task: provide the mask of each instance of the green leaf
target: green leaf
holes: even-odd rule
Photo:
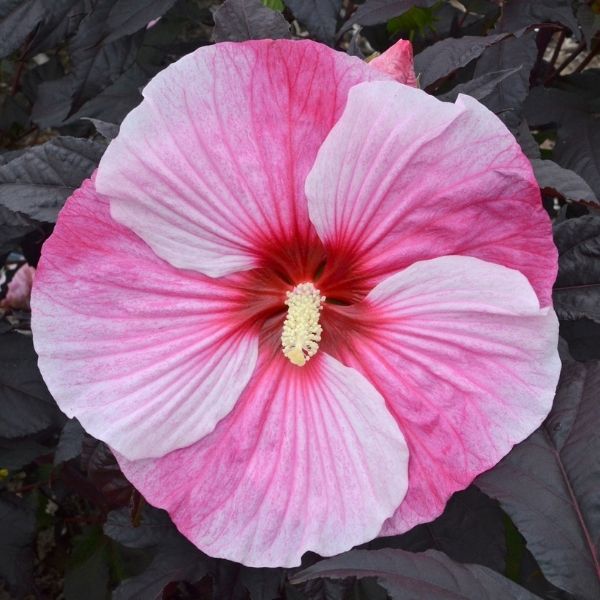
[[[434,9],[415,6],[410,9],[401,15],[390,20],[387,24],[387,30],[390,35],[400,34],[400,37],[412,39],[417,33],[423,36],[428,30],[434,33],[436,20]]]
[[[282,0],[261,0],[262,4],[267,7],[271,9],[282,13],[285,7],[284,4]]]

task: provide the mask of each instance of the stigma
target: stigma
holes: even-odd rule
[[[316,354],[321,340],[322,328],[319,321],[323,303],[325,299],[312,283],[306,282],[296,286],[292,291],[288,291],[285,303],[288,307],[287,315],[283,327],[281,342],[284,355],[296,366],[304,366],[308,360]]]

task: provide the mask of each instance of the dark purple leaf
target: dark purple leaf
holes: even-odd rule
[[[475,483],[488,494],[498,499],[527,541],[527,545],[550,582],[579,598],[593,600],[600,598],[600,493],[600,437],[597,433],[600,429],[600,362],[583,363],[565,362],[553,409],[541,428],[519,445],[493,469],[478,478]]]
[[[555,228],[554,238],[559,252],[559,272],[554,288],[554,307],[560,319],[567,320],[576,320],[582,318],[588,318],[600,324],[600,216],[584,216],[579,218],[570,219],[558,224]]]
[[[105,148],[103,144],[84,139],[68,137],[58,137],[38,146],[34,146],[15,159],[0,167],[0,205],[12,211],[26,215],[35,221],[54,222],[65,201],[81,183],[85,178],[89,177],[97,165]]]
[[[26,152],[26,149],[21,149],[17,150],[7,151],[2,151],[0,154],[0,166],[4,165]]]
[[[42,37],[49,32],[60,26],[69,11],[79,0],[54,0],[50,2],[42,0],[0,0],[0,58],[4,58],[21,46],[26,40],[29,34],[35,32],[38,37]]]
[[[554,123],[559,125],[569,118],[575,113],[581,112],[585,113],[587,109],[587,102],[584,97],[569,93],[565,91],[554,88],[539,87],[532,88],[528,98],[524,105],[524,111],[528,121],[533,127],[537,126],[546,125]]]
[[[579,38],[579,30],[577,21],[573,12],[573,2],[569,0],[518,0],[503,3],[503,11],[499,25],[499,31],[519,33],[525,28],[548,22],[554,22],[565,26],[571,30],[575,37]]]
[[[82,117],[86,120],[91,121],[95,128],[97,132],[105,138],[109,142],[116,138],[119,132],[120,127],[116,124],[108,122],[103,121],[99,119],[87,117]]]
[[[139,526],[132,524],[132,519],[129,509],[123,508],[111,511],[104,526],[104,533],[126,547],[139,549],[171,544],[183,539],[181,535],[173,524],[166,511],[158,509],[145,505],[142,511]]]
[[[0,334],[0,437],[14,438],[38,432],[51,426],[59,425],[65,420],[49,393],[37,367],[37,356],[34,351],[31,337],[15,332]]]
[[[104,41],[105,44],[113,41],[121,37],[132,34],[141,29],[146,27],[148,23],[163,15],[175,4],[176,0],[136,0],[133,2],[130,0],[117,0],[111,8],[105,23],[105,27],[107,35]]]
[[[75,458],[81,454],[83,441],[85,436],[85,431],[77,419],[70,419],[65,425],[61,433],[54,457],[54,464],[57,465],[61,463]]]
[[[16,471],[24,467],[40,457],[50,453],[52,449],[39,443],[33,439],[29,438],[4,439],[0,437],[0,466],[11,471]]]
[[[30,127],[31,123],[29,114],[25,106],[25,101],[8,94],[0,105],[0,132],[10,132],[14,127],[20,130],[24,130]]]
[[[385,589],[378,585],[374,578],[337,580],[327,579],[312,579],[300,584],[293,586],[288,583],[285,590],[285,600],[389,600],[389,597]]]
[[[560,326],[560,334],[568,342],[568,349],[573,358],[580,361],[593,360],[600,360],[600,325],[589,319],[582,318],[575,321],[561,321]]]
[[[139,526],[132,525],[131,517],[127,508],[110,512],[104,527],[105,534],[116,541],[129,548],[151,548],[154,554],[151,562],[142,573],[123,581],[113,593],[113,600],[127,600],[134,598],[154,599],[162,597],[162,590],[172,581],[186,581],[195,582],[205,576],[212,567],[214,560],[201,553],[198,549],[180,534],[170,520],[166,512],[145,505]]]
[[[589,185],[576,173],[568,169],[563,168],[551,160],[534,159],[531,161],[536,178],[541,189],[548,193],[554,193],[568,200],[583,201],[598,204],[598,200]]]
[[[443,514],[433,522],[415,527],[405,534],[393,537],[377,538],[365,546],[368,549],[395,548],[417,552],[428,550],[439,550],[454,560],[464,563],[478,563],[500,572],[504,571],[506,554],[504,516],[496,501],[490,499],[473,486],[464,491],[454,494],[448,503]]]
[[[515,136],[523,152],[530,160],[541,158],[541,152],[538,143],[533,136],[529,128],[528,122],[524,119],[516,130],[515,132]]]
[[[415,6],[424,7],[430,7],[436,4],[437,0],[366,0],[363,4],[358,7],[356,11],[344,25],[340,30],[339,34],[346,32],[355,24],[366,26],[375,25],[386,22],[395,17],[400,15]]]
[[[35,103],[37,96],[39,86],[41,83],[58,79],[65,75],[65,70],[63,65],[60,60],[59,56],[55,55],[42,64],[25,71],[21,79],[21,89],[24,95],[31,104]]]
[[[561,166],[574,171],[582,177],[593,190],[596,198],[600,197],[600,118],[578,114],[572,116],[563,122],[558,131],[558,138],[554,150],[553,157]]]
[[[213,598],[220,598],[245,599],[249,597],[253,600],[277,600],[281,598],[282,590],[286,576],[286,570],[279,568],[251,568],[234,562],[223,560],[214,561],[211,573],[213,585]]]
[[[562,82],[563,89],[537,87],[533,89],[524,107],[528,121],[535,126],[554,124],[557,126],[557,139],[552,158],[560,165],[575,172],[582,177],[592,189],[596,198],[600,198],[600,155],[598,151],[600,142],[600,70],[591,69],[579,74],[570,76]]]
[[[335,34],[337,26],[337,22],[342,4],[342,0],[285,0],[285,4],[290,8],[292,12],[299,22],[305,26],[309,32],[317,39],[328,44],[332,45],[335,40]]]
[[[521,67],[514,68],[485,74],[464,83],[456,86],[449,92],[441,96],[438,96],[441,100],[454,102],[459,94],[466,94],[484,103],[487,98],[495,93],[500,83],[521,69]]]
[[[27,218],[12,211],[0,205],[0,257],[13,250],[21,238],[34,229],[35,225]]]
[[[479,77],[491,72],[518,68],[514,74],[508,77],[498,84],[494,93],[486,98],[486,106],[495,113],[499,114],[508,125],[516,128],[521,121],[521,108],[529,92],[529,79],[531,71],[537,59],[538,51],[534,35],[530,33],[518,38],[509,38],[487,49],[478,61],[475,70],[474,77]]]
[[[16,595],[21,596],[28,592],[32,582],[34,555],[32,546],[35,534],[35,514],[23,499],[3,493],[0,497],[0,578],[5,580],[9,587]]]
[[[100,494],[104,502],[109,508],[116,508],[128,505],[134,489],[121,472],[114,456],[107,445],[92,438],[87,437],[83,440],[81,459],[83,468],[87,473],[88,480]]]
[[[413,553],[395,549],[384,549],[380,550],[354,550],[330,559],[321,561],[292,577],[292,583],[298,583],[318,578],[344,579],[350,577],[375,577],[380,585],[385,588],[393,600],[421,600],[425,598],[440,600],[496,600],[500,598],[510,598],[514,600],[534,600],[535,596],[492,570],[479,565],[463,564],[455,562],[442,553],[432,550],[421,553]]]
[[[60,0],[56,3],[51,0],[34,0],[45,6],[46,14],[52,18],[45,18],[42,24],[37,27],[31,41],[26,43],[26,56],[33,57],[38,53],[50,50],[70,39],[75,33],[81,21],[85,16],[91,0]]]
[[[278,12],[268,8],[258,0],[227,0],[215,11],[214,18],[215,22],[214,37],[215,42],[232,41],[242,41],[254,39],[278,39],[290,37],[289,26],[284,17]]]
[[[445,39],[430,46],[415,56],[415,72],[419,78],[419,83],[422,88],[426,88],[460,68],[465,66],[483,53],[486,48],[506,38],[508,34],[499,34],[487,36],[466,36],[458,39],[452,38]],[[493,69],[486,72],[496,71],[501,69]]]
[[[285,578],[285,569],[261,568],[253,568],[242,566],[240,573],[240,582],[250,595],[251,600],[273,600],[281,597],[281,591]]]
[[[141,102],[142,98],[141,90],[152,76],[136,64],[124,73],[113,83],[96,96],[87,102],[73,115],[67,119],[66,124],[73,124],[84,118],[94,119],[110,123],[120,124],[124,117],[136,106]]]
[[[32,115],[33,120],[42,128],[59,126],[85,103],[113,83],[128,69],[133,66],[143,37],[143,33],[134,36],[122,37],[112,42],[105,42],[106,22],[119,0],[100,0],[89,7],[88,12],[79,24],[76,33],[69,42],[69,55],[72,66],[70,73],[59,79],[41,83],[38,88],[38,96],[34,105]]]

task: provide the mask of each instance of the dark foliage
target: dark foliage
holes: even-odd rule
[[[141,101],[141,88],[161,69],[194,49],[218,41],[240,41],[256,38],[309,37],[361,58],[386,49],[398,38],[412,39],[421,88],[451,102],[461,93],[473,96],[499,115],[514,133],[532,165],[554,227],[560,265],[553,298],[560,323],[563,372],[553,411],[542,426],[472,487],[453,496],[442,516],[401,536],[381,538],[338,557],[327,559],[308,553],[299,569],[254,569],[204,555],[179,534],[166,513],[148,505],[123,476],[108,446],[88,436],[76,420],[69,420],[58,410],[39,373],[26,309],[0,312],[0,598],[133,599],[297,600],[495,598],[595,599],[600,597],[600,405],[600,83],[600,2],[593,0],[362,0],[0,0],[0,300],[16,267],[27,261],[33,266],[65,200],[93,172],[125,115]]]
[[[600,596],[600,502],[596,477],[599,473],[600,437],[595,433],[600,425],[600,400],[598,393],[600,382],[600,362],[581,363],[566,361],[564,366],[553,409],[540,429],[519,445],[491,471],[479,477],[475,483],[489,495],[498,499],[526,539],[528,547],[535,557],[548,580],[579,598],[596,598]]]

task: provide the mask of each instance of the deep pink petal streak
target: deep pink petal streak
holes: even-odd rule
[[[175,266],[217,276],[258,266],[264,261],[264,247],[277,245],[280,252],[293,239],[306,249],[316,240],[308,219],[304,183],[320,146],[344,108],[349,88],[359,82],[388,77],[357,59],[310,41],[280,41],[263,40],[237,44],[225,43],[199,49],[162,71],[144,89],[144,101],[126,117],[116,140],[110,145],[101,162],[97,182],[98,191],[110,197],[112,217],[134,230],[162,257]]]
[[[321,352],[304,368],[293,367],[279,352],[265,346],[255,375],[233,411],[219,424],[214,432],[196,444],[156,460],[136,461],[119,460],[124,473],[152,504],[167,509],[179,529],[202,550],[213,556],[222,557],[252,566],[297,566],[304,552],[311,550],[325,556],[336,554],[375,537],[386,518],[390,516],[405,495],[408,456],[403,436],[380,395],[364,377]]]
[[[363,278],[365,289],[417,261],[452,254],[468,255],[516,269],[525,274],[535,289],[543,305],[549,305],[557,267],[556,250],[552,241],[550,221],[541,204],[539,189],[529,163],[514,138],[496,116],[470,97],[460,95],[455,104],[442,102],[419,90],[390,81],[360,84],[352,89],[344,113],[322,146],[306,184],[310,216],[327,251],[345,255],[355,272],[355,280]]]
[[[560,369],[560,362],[557,351],[558,323],[552,308],[540,309],[537,297],[524,276],[516,271],[469,257],[450,256],[418,263],[385,280],[372,290],[363,303],[354,307],[337,307],[338,313],[353,311],[353,326],[340,329],[336,356],[346,364],[361,371],[384,396],[406,438],[410,453],[408,493],[404,501],[383,529],[383,535],[400,533],[438,516],[453,493],[468,486],[475,476],[494,465],[516,444],[532,433],[547,415],[551,407]]]
[[[32,298],[32,327],[41,373],[58,404],[68,416],[76,416],[87,430],[130,458],[157,456],[192,443],[212,431],[217,422],[231,410],[254,370],[258,349],[257,329],[246,321],[247,295],[237,280],[214,280],[195,272],[176,269],[158,257],[135,233],[111,220],[107,201],[97,194],[90,179],[67,201],[51,238],[46,242],[34,283]]]

